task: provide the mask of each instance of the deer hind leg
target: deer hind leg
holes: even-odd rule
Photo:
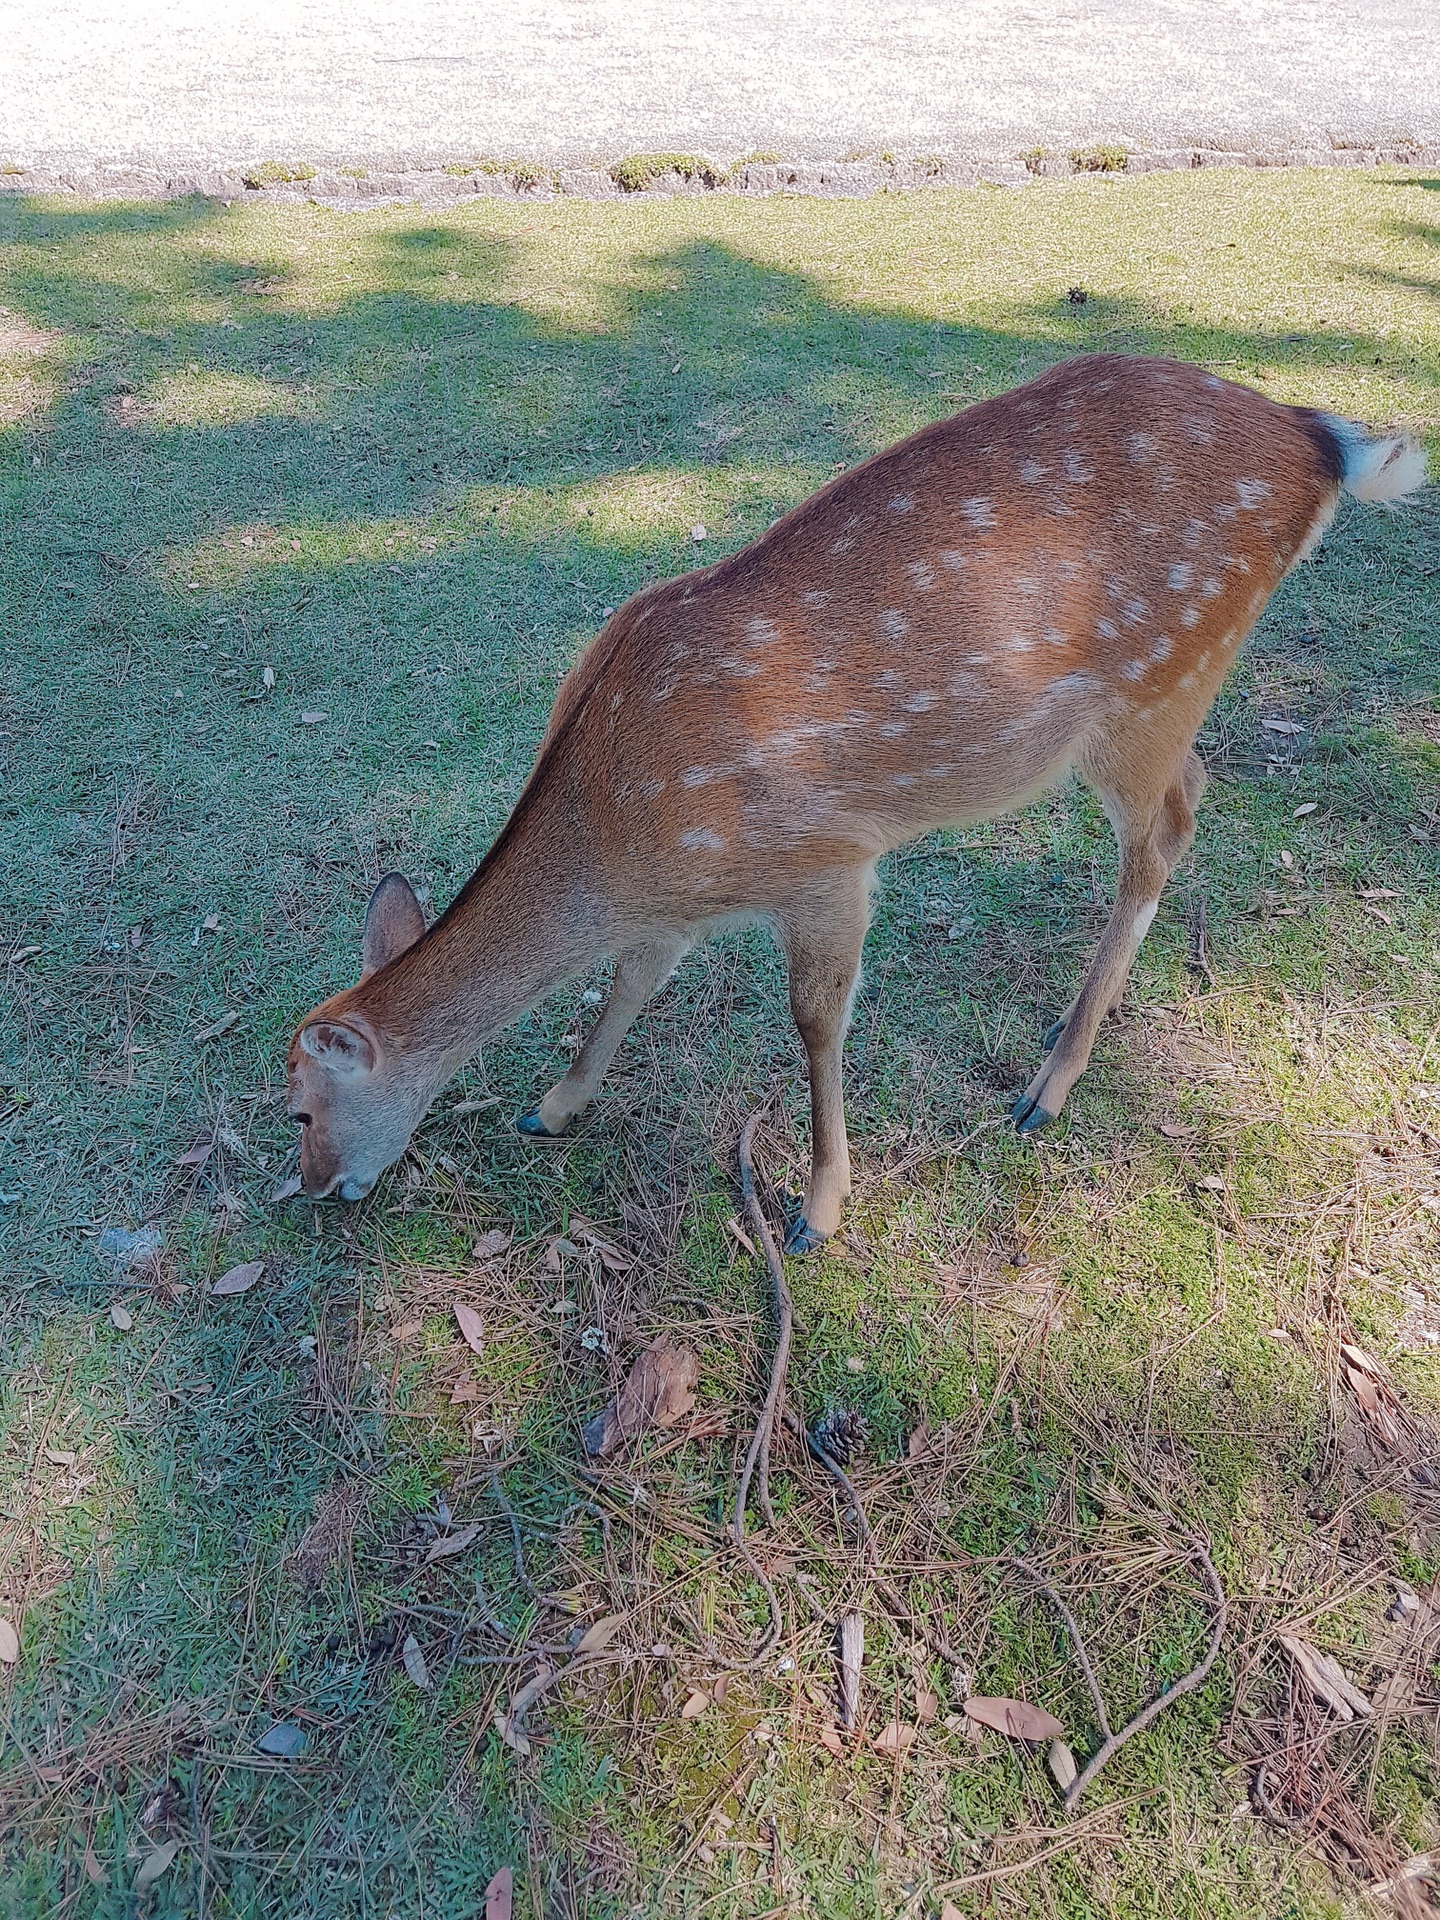
[[[1193,750],[1188,750],[1177,772],[1155,797],[1153,788],[1138,792],[1121,782],[1096,781],[1115,828],[1121,856],[1116,903],[1076,999],[1046,1036],[1046,1059],[1012,1111],[1018,1131],[1033,1135],[1055,1117],[1088,1063],[1098,1026],[1120,1003],[1134,958],[1153,920],[1164,885],[1194,839],[1196,808],[1206,781],[1203,765]]]
[[[690,943],[678,938],[631,949],[618,955],[610,992],[590,1032],[566,1075],[548,1091],[534,1111],[522,1116],[515,1122],[520,1133],[544,1139],[561,1135],[594,1098],[620,1044],[639,1012],[670,974]]]
[[[834,889],[807,916],[787,915],[781,932],[788,960],[792,1014],[806,1050],[810,1080],[812,1123],[812,1162],[800,1213],[787,1235],[784,1249],[790,1253],[810,1253],[837,1230],[851,1183],[842,1086],[842,1048],[860,972],[861,954],[868,920],[871,877],[868,869],[840,877]]]

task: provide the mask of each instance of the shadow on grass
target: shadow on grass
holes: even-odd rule
[[[1132,301],[1024,306],[967,326],[856,305],[712,243],[659,251],[598,296],[599,320],[567,326],[527,304],[521,243],[438,223],[379,232],[369,264],[384,288],[302,305],[294,260],[204,258],[234,224],[208,203],[102,213],[0,205],[0,285],[34,324],[79,332],[62,398],[0,444],[9,665],[3,691],[4,932],[43,951],[16,981],[2,1074],[9,1143],[0,1255],[17,1277],[11,1419],[29,1469],[73,1450],[75,1483],[41,1479],[40,1669],[15,1704],[23,1756],[1,1784],[31,1811],[11,1879],[15,1912],[120,1911],[135,1857],[172,1829],[193,1843],[157,1899],[179,1912],[208,1882],[215,1912],[363,1911],[365,1899],[468,1912],[497,1860],[528,1857],[559,1912],[617,1910],[740,1760],[665,1743],[668,1802],[643,1792],[636,1729],[674,1720],[680,1669],[639,1670],[521,1769],[490,1731],[503,1668],[452,1668],[440,1606],[492,1609],[503,1641],[536,1628],[488,1478],[500,1460],[543,1591],[580,1581],[583,1614],[639,1606],[656,1579],[684,1601],[658,1622],[702,1672],[721,1622],[744,1640],[759,1622],[755,1589],[649,1538],[644,1565],[612,1568],[575,1472],[574,1434],[639,1338],[684,1324],[702,1351],[707,1403],[746,1405],[765,1334],[748,1267],[736,1266],[722,1171],[740,1112],[782,1084],[772,1148],[781,1175],[796,1166],[797,1066],[774,957],[752,940],[699,955],[636,1033],[596,1122],[547,1160],[503,1128],[563,1055],[579,989],[488,1050],[460,1090],[491,1106],[434,1117],[410,1162],[356,1218],[266,1202],[288,1146],[277,1077],[293,1016],[353,971],[354,926],[375,872],[402,863],[445,898],[465,877],[520,786],[557,680],[608,604],[693,560],[695,520],[729,548],[831,474],[926,420],[1094,346],[1201,359],[1226,371],[1328,365],[1336,336],[1193,327]],[[1348,1499],[1314,1376],[1268,1341],[1267,1259],[1303,1302],[1314,1276],[1264,1230],[1217,1282],[1224,1216],[1199,1179],[1252,1180],[1255,1211],[1323,1203],[1338,1160],[1299,1145],[1293,1081],[1265,1086],[1262,1119],[1203,1091],[1210,1065],[1162,1019],[1128,1066],[1106,1045],[1069,1128],[1041,1159],[1000,1132],[997,1091],[1023,1073],[1104,909],[1112,857],[1097,809],[1068,791],[1021,820],[934,842],[893,862],[851,1050],[860,1236],[796,1279],[804,1325],[794,1389],[808,1416],[839,1400],[865,1411],[888,1461],[922,1421],[987,1422],[948,1540],[974,1551],[1042,1539],[1065,1505],[1091,1540],[1107,1508],[1072,1472],[1138,1458],[1208,1523],[1226,1535],[1268,1474],[1333,1517]],[[1268,1047],[1283,1021],[1246,1028],[1246,981],[1322,996],[1327,975],[1372,988],[1382,941],[1425,941],[1435,900],[1413,835],[1434,786],[1423,753],[1385,728],[1339,749],[1328,787],[1336,871],[1409,889],[1410,930],[1363,940],[1321,886],[1304,919],[1282,918],[1298,788],[1263,769],[1216,792],[1200,844],[1213,950],[1242,987],[1222,1018]],[[1261,647],[1222,717],[1253,751],[1262,699],[1337,725],[1403,645],[1407,675],[1433,674],[1421,572],[1388,586],[1374,663],[1286,677]],[[1295,633],[1335,632],[1362,654],[1372,564],[1419,566],[1420,535],[1351,523],[1270,616],[1282,667]],[[518,1255],[499,1277],[466,1265],[475,1236],[497,1222],[539,1236],[579,1211],[612,1223],[639,1259],[636,1278]],[[665,1459],[648,1493],[705,1549],[727,1477],[728,1453],[692,1446]],[[337,1476],[368,1489],[355,1537],[307,1597],[281,1563]],[[1106,1651],[1126,1686],[1173,1671],[1199,1616],[1186,1601]],[[1004,1787],[911,1815],[977,1830],[1048,1813],[1044,1790],[1006,1759]],[[1061,1665],[1064,1648],[1027,1625],[976,1649],[995,1692]],[[91,1229],[163,1220],[167,1260],[127,1280],[96,1259]],[[1175,897],[1146,955],[1149,989],[1186,1002],[1190,935]],[[421,1564],[440,1496],[487,1526],[463,1572]],[[485,1304],[489,1357],[476,1369],[452,1348],[448,1308],[461,1284]],[[257,1769],[255,1736],[298,1714],[310,1752],[294,1769]],[[190,245],[129,276],[91,253],[117,236]],[[437,1668],[441,1706],[396,1673],[395,1642],[415,1630]],[[222,1306],[205,1289],[231,1260],[266,1258],[264,1287]],[[775,1675],[742,1696],[747,1724],[790,1708]],[[1220,1685],[1197,1706],[1191,1739],[1215,1741],[1229,1699]],[[1183,1114],[1204,1141],[1167,1146],[1136,1121]],[[82,1835],[101,1845],[113,1892],[85,1892]],[[97,1518],[83,1460],[104,1443],[110,1483]],[[1180,1748],[1134,1764],[1144,1786],[1187,1764]],[[142,1829],[146,1798],[173,1777],[175,1810]],[[46,1395],[83,1409],[57,1448]],[[1413,1004],[1388,1016],[1397,1047],[1424,1024]],[[1224,1541],[1228,1575],[1252,1575],[1241,1538]],[[1380,1551],[1381,1519],[1360,1516],[1351,1539]],[[1336,1108],[1363,1108],[1348,1061]],[[851,1575],[821,1555],[834,1604]],[[206,403],[247,417],[185,422]],[[254,302],[238,326],[208,308]],[[135,1338],[104,1316],[127,1301]]]

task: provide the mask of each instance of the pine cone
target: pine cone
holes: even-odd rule
[[[864,1416],[857,1411],[842,1407],[834,1407],[826,1411],[815,1424],[810,1435],[813,1444],[843,1467],[864,1451],[869,1442],[869,1426]]]

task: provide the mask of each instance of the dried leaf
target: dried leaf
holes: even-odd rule
[[[1165,1137],[1171,1139],[1186,1139],[1195,1137],[1201,1131],[1197,1126],[1171,1122],[1161,1122],[1158,1131]]]
[[[423,1331],[424,1322],[419,1319],[411,1319],[398,1324],[390,1330],[390,1339],[398,1344],[402,1344]]]
[[[319,711],[302,711],[299,717],[299,724],[307,726],[317,725],[329,719],[328,713]]]
[[[428,1565],[463,1552],[472,1544],[481,1530],[478,1523],[473,1523],[454,1532],[442,1535],[433,1542],[425,1555],[424,1564]]]
[[[300,1174],[296,1173],[277,1184],[269,1196],[269,1205],[280,1205],[302,1191],[303,1180]]]
[[[94,1885],[103,1886],[108,1884],[109,1876],[99,1861],[91,1846],[87,1843],[82,1858],[82,1866],[88,1880]]]
[[[907,1722],[894,1721],[885,1726],[872,1742],[875,1751],[888,1757],[900,1757],[906,1752],[917,1736],[917,1729]]]
[[[582,1435],[583,1448],[591,1457],[606,1458],[624,1444],[633,1443],[652,1427],[671,1427],[694,1409],[698,1362],[692,1350],[664,1334],[637,1358],[618,1396],[585,1425]]]
[[[531,1750],[530,1742],[521,1729],[514,1725],[510,1716],[498,1710],[494,1718],[494,1724],[502,1739],[520,1756],[528,1756]]]
[[[859,1611],[851,1611],[841,1618],[839,1632],[839,1691],[840,1725],[847,1730],[853,1729],[857,1720],[861,1677],[864,1655],[864,1617]]]
[[[455,1405],[479,1402],[482,1392],[480,1384],[471,1375],[462,1376],[455,1384],[450,1395],[450,1404]]]
[[[273,667],[268,665],[262,669],[262,685],[266,691],[274,690],[276,683],[276,675]]]
[[[933,1723],[938,1716],[939,1699],[936,1693],[924,1688],[917,1688],[915,1714],[917,1723],[924,1725]]]
[[[266,1264],[262,1261],[250,1261],[238,1265],[228,1270],[215,1281],[210,1290],[211,1297],[226,1297],[241,1294],[247,1291],[263,1276]]]
[[[1300,724],[1288,720],[1266,718],[1262,722],[1262,727],[1271,732],[1284,735],[1297,735],[1304,730]]]
[[[1047,1740],[1063,1736],[1063,1725],[1046,1711],[1023,1701],[1004,1697],[971,1697],[964,1702],[964,1712],[969,1718],[1008,1736],[1033,1741]]]
[[[133,1318],[127,1309],[116,1301],[110,1306],[109,1315],[112,1324],[117,1330],[124,1331],[130,1330],[133,1325]]]
[[[178,1838],[166,1842],[154,1849],[142,1862],[136,1872],[133,1883],[133,1892],[138,1895],[147,1892],[167,1871],[179,1853],[182,1843]]]
[[[44,1452],[46,1460],[52,1465],[65,1467],[72,1466],[76,1463],[77,1455],[72,1451],[45,1447]]]
[[[598,1652],[604,1649],[624,1623],[627,1616],[623,1613],[604,1617],[590,1626],[575,1644],[573,1651],[576,1656]]]
[[[431,1688],[431,1677],[422,1650],[413,1634],[408,1634],[404,1640],[401,1651],[404,1668],[407,1675],[417,1688],[428,1692]]]
[[[9,1618],[0,1616],[0,1663],[14,1664],[18,1661],[20,1652],[20,1642],[16,1627]]]
[[[206,1163],[214,1149],[214,1143],[212,1139],[198,1144],[177,1158],[174,1164],[178,1167],[199,1168]]]
[[[482,1318],[476,1310],[467,1304],[456,1301],[453,1306],[454,1317],[465,1342],[474,1354],[481,1355],[484,1351],[484,1330]]]
[[[730,1216],[724,1223],[725,1229],[748,1254],[756,1256],[757,1250],[753,1241],[735,1216]]]
[[[711,1696],[705,1690],[696,1688],[691,1691],[681,1709],[680,1716],[684,1721],[697,1718],[707,1710],[712,1703]]]
[[[907,1444],[907,1458],[912,1461],[919,1460],[928,1454],[930,1447],[930,1435],[928,1423],[924,1420],[912,1431]]]
[[[1277,1636],[1281,1644],[1293,1659],[1303,1679],[1317,1700],[1330,1708],[1345,1723],[1371,1716],[1373,1710],[1370,1700],[1350,1682],[1333,1657],[1324,1654],[1305,1641],[1283,1633]]]
[[[256,1750],[271,1757],[290,1758],[298,1756],[304,1749],[307,1743],[307,1735],[299,1725],[289,1722],[280,1722],[272,1725],[256,1742]]]
[[[636,1264],[633,1258],[626,1253],[591,1225],[589,1221],[578,1215],[571,1215],[570,1231],[576,1241],[589,1245],[597,1254],[608,1271],[618,1274],[630,1271]]]
[[[512,1920],[513,1910],[513,1870],[507,1866],[498,1870],[486,1888],[483,1920]]]
[[[828,1721],[819,1728],[818,1737],[822,1745],[837,1758],[845,1758],[846,1749],[840,1733],[833,1722]]]
[[[954,1903],[947,1898],[943,1903],[940,1912],[940,1920],[963,1920],[960,1910]]]
[[[1078,1770],[1072,1751],[1064,1741],[1058,1738],[1051,1741],[1048,1756],[1048,1765],[1054,1779],[1062,1792],[1067,1792],[1078,1776]]]
[[[471,1256],[476,1259],[488,1259],[493,1258],[504,1252],[511,1245],[511,1234],[504,1229],[496,1228],[487,1231],[478,1238],[471,1249]]]
[[[1312,801],[1304,803],[1294,809],[1292,817],[1298,819],[1308,816],[1318,810],[1318,803]]]

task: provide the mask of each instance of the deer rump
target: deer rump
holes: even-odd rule
[[[457,1064],[546,990],[613,953],[613,990],[572,1068],[519,1125],[534,1136],[560,1134],[591,1099],[629,1023],[690,943],[739,918],[770,923],[787,953],[793,1011],[810,1064],[814,1164],[788,1247],[806,1251],[834,1231],[850,1184],[839,1063],[880,854],[928,830],[1013,811],[1073,768],[1098,791],[1120,845],[1116,906],[1078,993],[1048,1033],[1044,1061],[1014,1111],[1024,1133],[1051,1121],[1087,1062],[1098,1024],[1116,1004],[1169,872],[1189,846],[1205,774],[1192,743],[1223,677],[1281,577],[1321,539],[1342,489],[1388,505],[1424,483],[1424,456],[1413,442],[1270,399],[1181,362],[1098,356],[1060,365],[1033,382],[925,429],[833,482],[727,560],[636,594],[593,641],[562,685],[536,765],[506,826],[473,878],[428,933],[405,883],[388,877],[371,903],[362,982],[308,1015],[291,1048],[292,1110],[307,1116],[301,1166],[312,1191],[366,1192]]]

